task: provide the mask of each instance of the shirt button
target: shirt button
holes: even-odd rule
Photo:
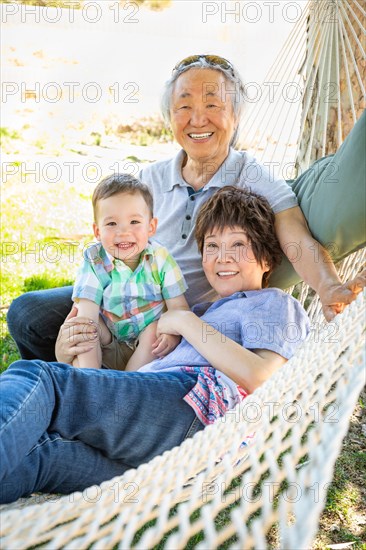
[[[190,198],[191,201],[194,201],[195,199],[194,195],[193,197],[192,195]]]
[[[190,220],[191,218],[191,216],[190,215],[186,215],[186,220]]]
[[[187,238],[187,235],[186,234],[182,234],[182,238],[185,239]]]

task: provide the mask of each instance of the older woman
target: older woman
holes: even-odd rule
[[[214,296],[203,274],[200,258],[193,234],[198,208],[218,189],[229,184],[250,188],[267,198],[276,215],[276,232],[282,249],[299,275],[319,294],[325,316],[329,320],[355,298],[353,281],[343,286],[327,253],[311,235],[295,195],[285,181],[273,178],[265,167],[259,164],[245,152],[234,150],[237,137],[243,103],[243,84],[236,70],[228,60],[212,55],[194,55],[183,60],[175,66],[171,78],[166,84],[163,99],[163,114],[170,122],[174,136],[183,149],[172,159],[155,163],[143,169],[140,175],[143,181],[151,186],[154,197],[155,215],[160,221],[156,237],[174,256],[186,277],[189,288],[187,296],[190,305]],[[67,288],[28,293],[15,300],[9,309],[8,318],[9,329],[23,358],[30,359],[36,357],[51,361],[55,359],[54,348],[59,328],[71,308],[71,288]]]

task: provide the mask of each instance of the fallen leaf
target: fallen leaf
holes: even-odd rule
[[[349,542],[345,543],[342,543],[330,545],[329,545],[325,548],[329,549],[334,550],[339,550],[349,548],[356,543],[354,542]]]

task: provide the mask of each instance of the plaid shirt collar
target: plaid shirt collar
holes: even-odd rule
[[[115,258],[110,254],[103,248],[105,255],[103,259],[103,263],[105,268],[107,272],[109,272],[116,268],[121,269],[127,268],[130,269],[122,260]],[[147,245],[140,255],[140,261],[138,265],[142,265],[143,261],[154,255],[152,244],[149,241]]]

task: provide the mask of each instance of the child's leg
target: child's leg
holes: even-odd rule
[[[102,363],[103,367],[113,370],[124,370],[130,358],[133,354],[134,350],[129,347],[126,342],[118,342],[116,338],[112,336],[112,340],[109,344],[101,346],[102,350]]]
[[[152,354],[152,344],[156,341],[157,335],[156,336],[157,321],[152,323],[145,328],[143,332],[139,335],[138,346],[129,360],[126,366],[126,371],[133,371],[137,370],[141,367],[157,358]]]
[[[98,328],[100,344],[103,346],[110,344],[112,341],[112,335],[110,331],[106,325],[101,315],[99,317]]]

